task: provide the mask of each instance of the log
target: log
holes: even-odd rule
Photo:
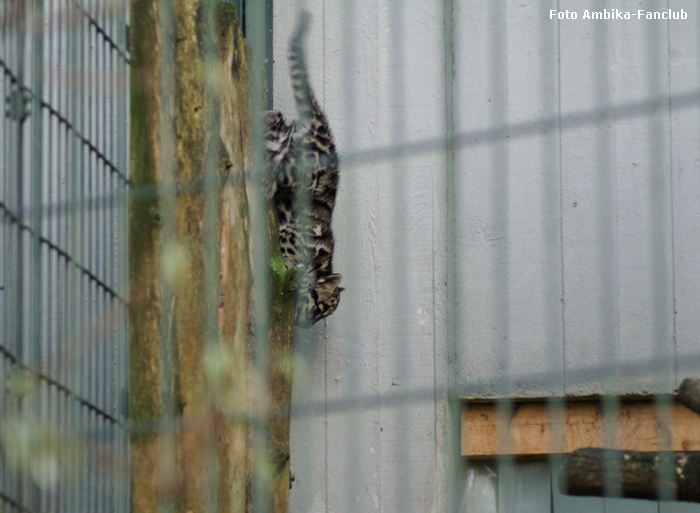
[[[277,265],[272,265],[272,296],[271,328],[268,335],[270,355],[268,377],[269,405],[272,411],[281,412],[281,415],[270,415],[266,423],[269,436],[268,459],[272,478],[270,485],[271,500],[270,509],[271,513],[287,513],[288,507],[291,473],[289,459],[290,411],[292,392],[293,356],[295,328],[294,323],[294,295],[291,285],[292,272],[285,269],[276,236],[277,218],[271,215],[275,238],[271,243],[272,250],[272,262],[277,261]]]
[[[248,256],[248,207],[242,170],[247,166],[249,100],[246,47],[232,4],[217,5],[217,34],[203,29],[202,0],[178,0],[172,4],[176,34],[163,34],[169,4],[153,0],[131,0],[131,172],[132,190],[129,221],[130,354],[129,417],[133,427],[131,439],[131,511],[149,513],[163,506],[179,511],[245,511],[248,461],[247,388],[247,327],[250,279]],[[220,353],[227,364],[207,369],[206,360],[212,361],[205,335],[205,302],[219,303],[218,318],[209,316],[218,324]],[[162,274],[166,224],[174,225],[171,235],[186,256],[179,264],[168,296]],[[213,147],[212,140],[224,143],[219,155],[220,184],[229,176],[228,186],[208,195],[203,190],[206,147]],[[206,102],[204,67],[204,37],[214,37],[219,57],[218,74],[220,86]],[[163,160],[169,157],[177,168],[177,179],[183,186],[178,198],[168,199],[164,178]],[[205,247],[205,207],[210,207],[209,226],[216,222],[216,245]],[[161,127],[177,127],[177,151],[166,146],[161,135]],[[178,73],[165,69],[163,55],[169,44],[174,54]],[[164,362],[164,333],[177,340],[177,349]],[[209,262],[209,274],[219,278],[218,286],[206,287],[205,262]],[[176,84],[174,98],[163,92],[162,80]],[[172,418],[172,427],[163,432],[163,416]],[[219,116],[220,125],[212,133],[210,120]]]
[[[693,378],[686,378],[682,383],[679,389],[678,398],[682,404],[698,415],[700,415],[700,380]]]
[[[220,343],[231,357],[229,368],[225,370],[224,380],[227,385],[217,397],[218,404],[228,422],[220,422],[217,430],[219,458],[219,499],[220,511],[246,511],[249,450],[249,429],[247,424],[236,420],[246,415],[247,409],[249,364],[247,347],[250,274],[248,239],[249,211],[243,169],[247,167],[249,155],[249,82],[246,44],[233,5],[218,3],[217,8],[218,33],[217,42],[220,69],[219,122],[219,135],[224,149],[221,160],[227,162],[229,167],[227,184],[222,191],[220,209],[220,257],[221,303],[219,313]],[[222,173],[227,166],[222,164]]]
[[[562,466],[559,477],[559,488],[562,493],[571,495],[632,498],[654,500],[673,500],[693,502],[700,502],[700,453],[690,452],[652,452],[618,451],[607,449],[580,449],[567,456]]]
[[[205,245],[205,191],[201,185],[205,178],[206,123],[213,110],[207,102],[203,70],[204,60],[201,50],[205,43],[200,38],[198,12],[202,0],[175,0],[173,4],[175,27],[175,68],[174,81],[176,97],[175,108],[175,123],[177,134],[177,180],[186,189],[177,196],[175,215],[176,241],[186,257],[178,269],[175,291],[176,345],[177,357],[175,363],[175,394],[180,412],[179,422],[183,425],[196,425],[199,429],[182,429],[177,439],[176,450],[177,473],[183,477],[175,491],[174,503],[184,511],[199,513],[207,511],[211,484],[219,462],[217,453],[210,452],[215,445],[210,415],[211,411],[202,367],[206,343],[206,294],[211,293],[205,289],[205,264],[208,256]]]
[[[154,213],[158,206],[154,197],[135,202],[132,194],[129,210],[129,353],[129,418],[131,423],[154,423],[159,417],[162,406],[161,382],[162,368],[160,357],[160,323],[161,311],[160,288],[158,279],[162,248],[158,221]],[[156,0],[132,0],[130,17],[132,34],[138,34],[130,40],[131,70],[131,90],[130,175],[132,190],[138,191],[152,187],[161,180],[159,127],[161,122],[160,101],[160,76],[161,62],[158,42],[160,38]],[[132,431],[130,457],[131,511],[136,513],[157,511],[158,502],[159,436]]]

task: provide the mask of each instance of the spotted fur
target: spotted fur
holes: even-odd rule
[[[297,268],[300,272],[295,317],[297,324],[307,327],[332,314],[337,308],[342,290],[340,274],[333,273],[332,262],[334,247],[334,240],[331,224],[338,184],[338,157],[328,122],[315,97],[309,84],[304,54],[304,42],[310,20],[310,13],[303,12],[290,40],[289,59],[292,88],[299,116],[297,120],[289,122],[280,111],[270,111],[265,114],[265,136],[267,172],[266,188],[277,212],[280,248],[287,268]]]

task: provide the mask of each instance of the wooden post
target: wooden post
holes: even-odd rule
[[[223,145],[219,164],[223,186],[217,193],[219,288],[204,290],[204,194],[196,185],[203,183],[205,135],[203,53],[202,38],[215,36],[202,30],[200,0],[178,0],[174,3],[176,48],[175,101],[177,136],[177,180],[184,185],[176,201],[175,224],[177,242],[186,256],[176,280],[173,329],[177,342],[175,369],[175,398],[178,408],[174,482],[159,482],[162,436],[157,427],[162,411],[161,313],[163,306],[160,280],[162,241],[158,195],[162,177],[160,153],[161,52],[164,42],[159,30],[159,0],[132,0],[131,171],[133,190],[129,221],[130,331],[130,368],[129,413],[134,426],[131,457],[132,512],[155,512],[165,493],[177,511],[204,511],[216,492],[220,511],[247,511],[246,491],[249,459],[247,412],[247,338],[250,273],[248,257],[248,212],[243,171],[248,165],[249,102],[246,48],[232,5],[218,5],[218,30],[220,123],[218,130]],[[217,371],[207,367],[207,345],[204,338],[204,302],[207,294],[214,294],[219,302],[218,323],[221,355],[226,355],[226,367]],[[207,465],[214,450],[216,469]]]
[[[200,0],[175,0],[174,7],[176,49],[175,53],[176,131],[177,178],[182,187],[176,202],[175,225],[177,242],[185,256],[181,264],[175,289],[175,315],[177,354],[175,369],[175,397],[179,407],[181,428],[176,447],[178,473],[181,477],[173,491],[177,510],[198,513],[204,512],[207,505],[207,488],[216,471],[208,461],[207,452],[214,445],[211,404],[208,399],[203,369],[205,345],[205,303],[204,274],[205,248],[204,203],[205,195],[202,187],[205,169],[205,125],[208,108],[205,104],[203,61],[197,19]]]
[[[247,482],[249,471],[248,423],[244,421],[248,411],[248,382],[249,366],[247,351],[249,294],[250,287],[249,242],[249,216],[244,169],[249,169],[249,79],[246,44],[237,20],[235,9],[232,4],[219,4],[217,45],[220,66],[219,133],[225,151],[222,160],[228,161],[228,174],[221,201],[220,264],[222,299],[220,313],[221,343],[231,356],[227,377],[228,391],[219,400],[226,420],[219,425],[219,500],[221,512],[247,511]]]
[[[222,259],[221,271],[224,296],[221,303],[228,305],[248,306],[248,287],[250,277],[247,263],[249,246],[247,197],[243,169],[251,168],[250,135],[248,113],[250,98],[248,88],[249,74],[246,43],[235,20],[232,6],[220,3],[218,48],[221,64],[220,137],[232,164],[232,174],[227,181],[233,186],[224,188],[222,211],[223,230],[221,237]],[[285,268],[278,244],[276,218],[271,211],[268,217],[267,243],[270,256],[272,305],[270,310],[269,351],[269,368],[267,377],[268,401],[272,414],[265,422],[269,436],[268,454],[260,455],[269,466],[272,480],[269,484],[270,512],[287,513],[290,482],[289,457],[289,415],[292,387],[292,371],[294,332],[294,298],[291,286],[291,273]],[[246,386],[246,343],[245,316],[223,321],[224,344],[229,338],[226,333],[232,332],[232,347],[236,368],[231,370],[235,390],[244,390]],[[245,511],[242,507],[246,482],[250,486],[252,471],[249,462],[246,472],[240,473],[245,466],[237,465],[230,470],[236,475],[230,495],[232,508],[225,510],[226,491],[221,491],[221,511]],[[250,453],[245,426],[236,425],[231,446],[237,462]],[[252,394],[247,392],[235,397],[235,411],[240,411]],[[235,280],[228,289],[228,269],[237,269]],[[241,315],[244,311],[238,307],[226,310]],[[246,262],[245,274],[242,269],[241,262]],[[246,504],[248,512],[252,504]]]
[[[294,295],[291,285],[292,271],[286,271],[279,248],[277,237],[276,222],[274,222],[274,238],[271,244],[273,257],[277,264],[272,266],[273,301],[271,317],[271,328],[269,333],[270,355],[268,378],[269,401],[271,409],[280,413],[268,420],[269,445],[271,468],[273,479],[271,485],[271,513],[286,513],[288,509],[290,482],[290,448],[289,444],[290,412],[292,389],[294,335]],[[272,220],[276,220],[275,216],[270,216]]]
[[[129,356],[129,418],[135,424],[153,423],[158,419],[161,410],[160,313],[160,287],[158,282],[161,253],[160,235],[157,219],[157,200],[153,198],[140,198],[130,204],[128,225],[129,237]],[[160,124],[159,90],[160,62],[157,5],[157,0],[131,0],[131,31],[136,36],[131,38],[131,146],[130,165],[132,190],[143,190],[156,185],[161,177],[159,166],[160,154],[159,128]],[[158,503],[158,437],[154,434],[141,434],[137,431],[131,437],[131,510],[136,513],[156,511]]]

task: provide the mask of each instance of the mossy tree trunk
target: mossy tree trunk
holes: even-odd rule
[[[181,264],[175,289],[175,314],[177,357],[175,364],[175,395],[180,415],[179,422],[181,426],[176,446],[177,467],[181,476],[174,491],[175,511],[204,512],[207,506],[207,490],[210,480],[217,478],[208,452],[214,443],[212,421],[203,368],[206,341],[205,308],[206,295],[216,292],[205,290],[204,269],[205,257],[204,192],[203,187],[205,168],[205,123],[211,107],[205,104],[205,90],[202,55],[200,49],[202,42],[198,41],[197,12],[200,2],[193,0],[174,0],[174,8],[176,49],[175,56],[175,121],[177,136],[177,177],[180,187],[175,214],[176,240],[185,257]]]
[[[294,335],[294,294],[291,284],[294,273],[285,269],[278,243],[275,216],[270,215],[271,236],[270,245],[273,264],[271,268],[272,274],[272,308],[270,317],[271,327],[268,335],[269,347],[269,355],[267,383],[271,411],[276,413],[265,422],[269,439],[269,460],[271,465],[270,500],[269,509],[271,513],[286,513],[288,509],[291,470],[290,469],[290,410],[292,391]]]
[[[238,24],[234,7],[229,4],[219,4],[217,16],[218,23],[217,48],[219,57],[220,95],[219,133],[224,147],[222,162],[229,166],[230,174],[222,193],[220,226],[222,307],[220,311],[221,343],[228,347],[231,356],[229,393],[221,398],[226,421],[219,424],[220,480],[219,484],[220,512],[247,511],[247,483],[249,459],[249,440],[248,423],[239,420],[248,416],[248,386],[249,364],[247,354],[249,295],[251,277],[249,262],[249,216],[244,170],[249,168],[249,79],[246,44]]]
[[[218,89],[215,100],[220,113],[218,131],[224,148],[220,153],[221,187],[216,192],[218,287],[205,291],[205,200],[200,185],[204,183],[206,123],[204,45],[202,39],[215,35],[202,28],[201,0],[177,0],[174,4],[174,41],[163,40],[158,0],[132,0],[131,160],[132,196],[129,221],[130,333],[130,371],[129,414],[134,426],[131,456],[132,507],[133,512],[155,512],[161,500],[171,501],[177,511],[203,512],[216,494],[220,511],[244,511],[248,508],[246,491],[249,460],[247,412],[248,383],[247,338],[250,274],[248,259],[248,212],[243,170],[248,166],[249,112],[247,57],[244,43],[232,5],[221,4],[217,9]],[[182,188],[176,199],[174,211],[174,237],[185,258],[179,259],[174,289],[172,331],[175,341],[173,404],[163,405],[164,365],[162,358],[163,265],[164,251],[159,199],[163,184],[161,136],[162,114],[162,52],[165,44],[174,45],[175,71],[169,81],[175,84],[176,177]],[[219,353],[213,359],[227,364],[214,370],[206,367],[211,347],[205,339],[205,302],[210,294],[217,296]],[[162,454],[173,434],[175,454],[170,455],[175,463],[172,482],[163,482]],[[173,433],[160,432],[157,427],[165,410],[177,412]]]
[[[157,203],[155,198],[138,197],[138,191],[147,191],[161,180],[159,127],[161,122],[159,83],[161,61],[157,43],[158,39],[156,0],[131,0],[131,31],[138,37],[131,37],[131,145],[130,168],[133,200],[129,207],[129,352],[130,356],[129,409],[130,421],[136,425],[145,425],[158,419],[162,408],[161,393],[160,328],[159,321],[161,313],[159,274],[161,255],[161,239],[156,215]],[[152,433],[140,433],[138,429],[131,437],[131,482],[132,512],[155,512],[158,505],[158,459],[159,437]]]

